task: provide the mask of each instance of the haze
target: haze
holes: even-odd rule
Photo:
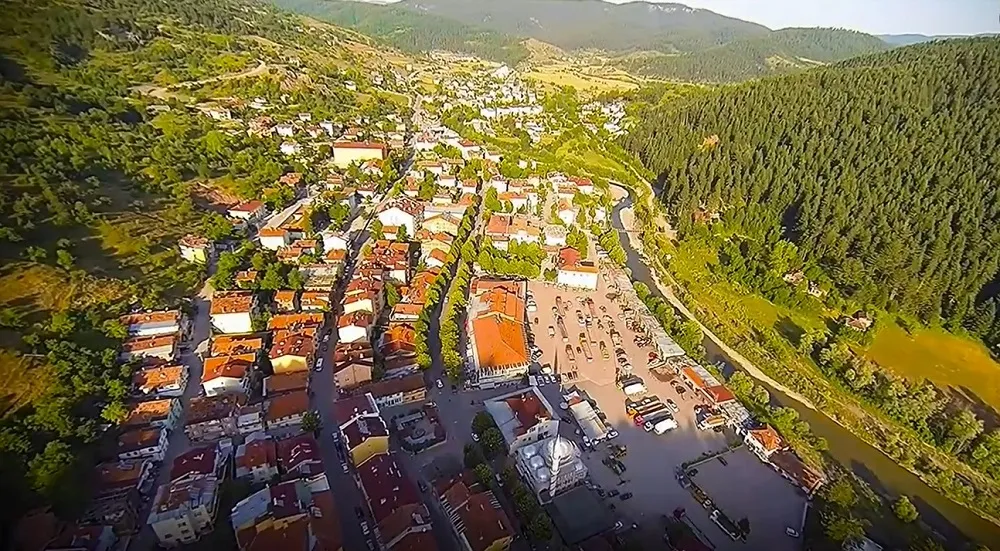
[[[812,0],[805,2],[798,0],[688,0],[679,2],[692,7],[708,9],[721,14],[762,24],[774,29],[789,27],[839,27],[857,30],[873,34],[898,34],[915,33],[933,35],[1000,33],[1000,4],[992,0],[880,0],[873,2],[866,0]],[[628,0],[604,0],[618,5]]]

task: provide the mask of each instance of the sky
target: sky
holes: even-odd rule
[[[789,27],[839,27],[857,30],[872,34],[897,34],[914,33],[930,35],[959,34],[1000,33],[1000,1],[994,0],[672,0],[691,7],[708,9],[721,14],[761,24],[774,29]],[[604,0],[618,4],[631,0]],[[644,0],[654,2],[671,0]]]

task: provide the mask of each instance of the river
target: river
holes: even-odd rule
[[[909,496],[920,512],[922,520],[953,543],[970,539],[984,543],[1000,542],[1000,526],[986,520],[967,508],[942,495],[879,450],[861,440],[818,410],[808,407],[762,381],[757,381],[769,391],[775,403],[795,409],[801,418],[809,423],[813,432],[828,442],[830,456],[871,485],[876,492],[891,498],[904,494]],[[663,297],[640,254],[632,248],[621,219],[621,210],[632,205],[631,194],[616,205],[612,213],[612,223],[619,232],[619,238],[627,255],[627,266],[631,272],[633,280],[645,283],[655,295]],[[713,362],[722,361],[728,366],[738,365],[709,339],[705,337],[704,342],[709,360]],[[872,527],[873,537],[877,537],[877,527]]]

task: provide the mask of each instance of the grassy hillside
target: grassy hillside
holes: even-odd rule
[[[308,170],[280,155],[276,137],[251,135],[239,120],[216,122],[198,110],[201,102],[227,102],[238,116],[253,97],[263,97],[274,106],[267,115],[287,120],[302,112],[340,124],[393,109],[394,91],[373,88],[370,75],[391,75],[392,64],[410,61],[354,32],[284,14],[253,0],[174,0],[165,3],[128,0],[14,0],[6,3],[0,26],[0,190],[0,381],[0,488],[13,505],[3,509],[0,521],[4,526],[27,508],[51,504],[59,514],[71,519],[85,501],[96,449],[106,434],[100,425],[120,421],[133,367],[115,364],[123,329],[114,318],[131,307],[181,307],[204,278],[204,268],[182,262],[176,240],[190,231],[218,240],[230,236],[233,227],[215,211],[209,197],[222,191],[235,198],[261,198],[275,206],[286,201],[291,190],[274,185],[283,172]],[[357,83],[358,93],[346,90],[347,79]]]

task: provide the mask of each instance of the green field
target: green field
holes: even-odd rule
[[[925,378],[944,389],[950,388],[965,395],[971,391],[981,400],[995,409],[1000,410],[1000,365],[990,357],[988,350],[979,342],[952,334],[940,329],[925,328],[917,329],[912,336],[896,324],[888,324],[879,331],[871,347],[862,352],[869,358],[883,366],[909,378]]]

